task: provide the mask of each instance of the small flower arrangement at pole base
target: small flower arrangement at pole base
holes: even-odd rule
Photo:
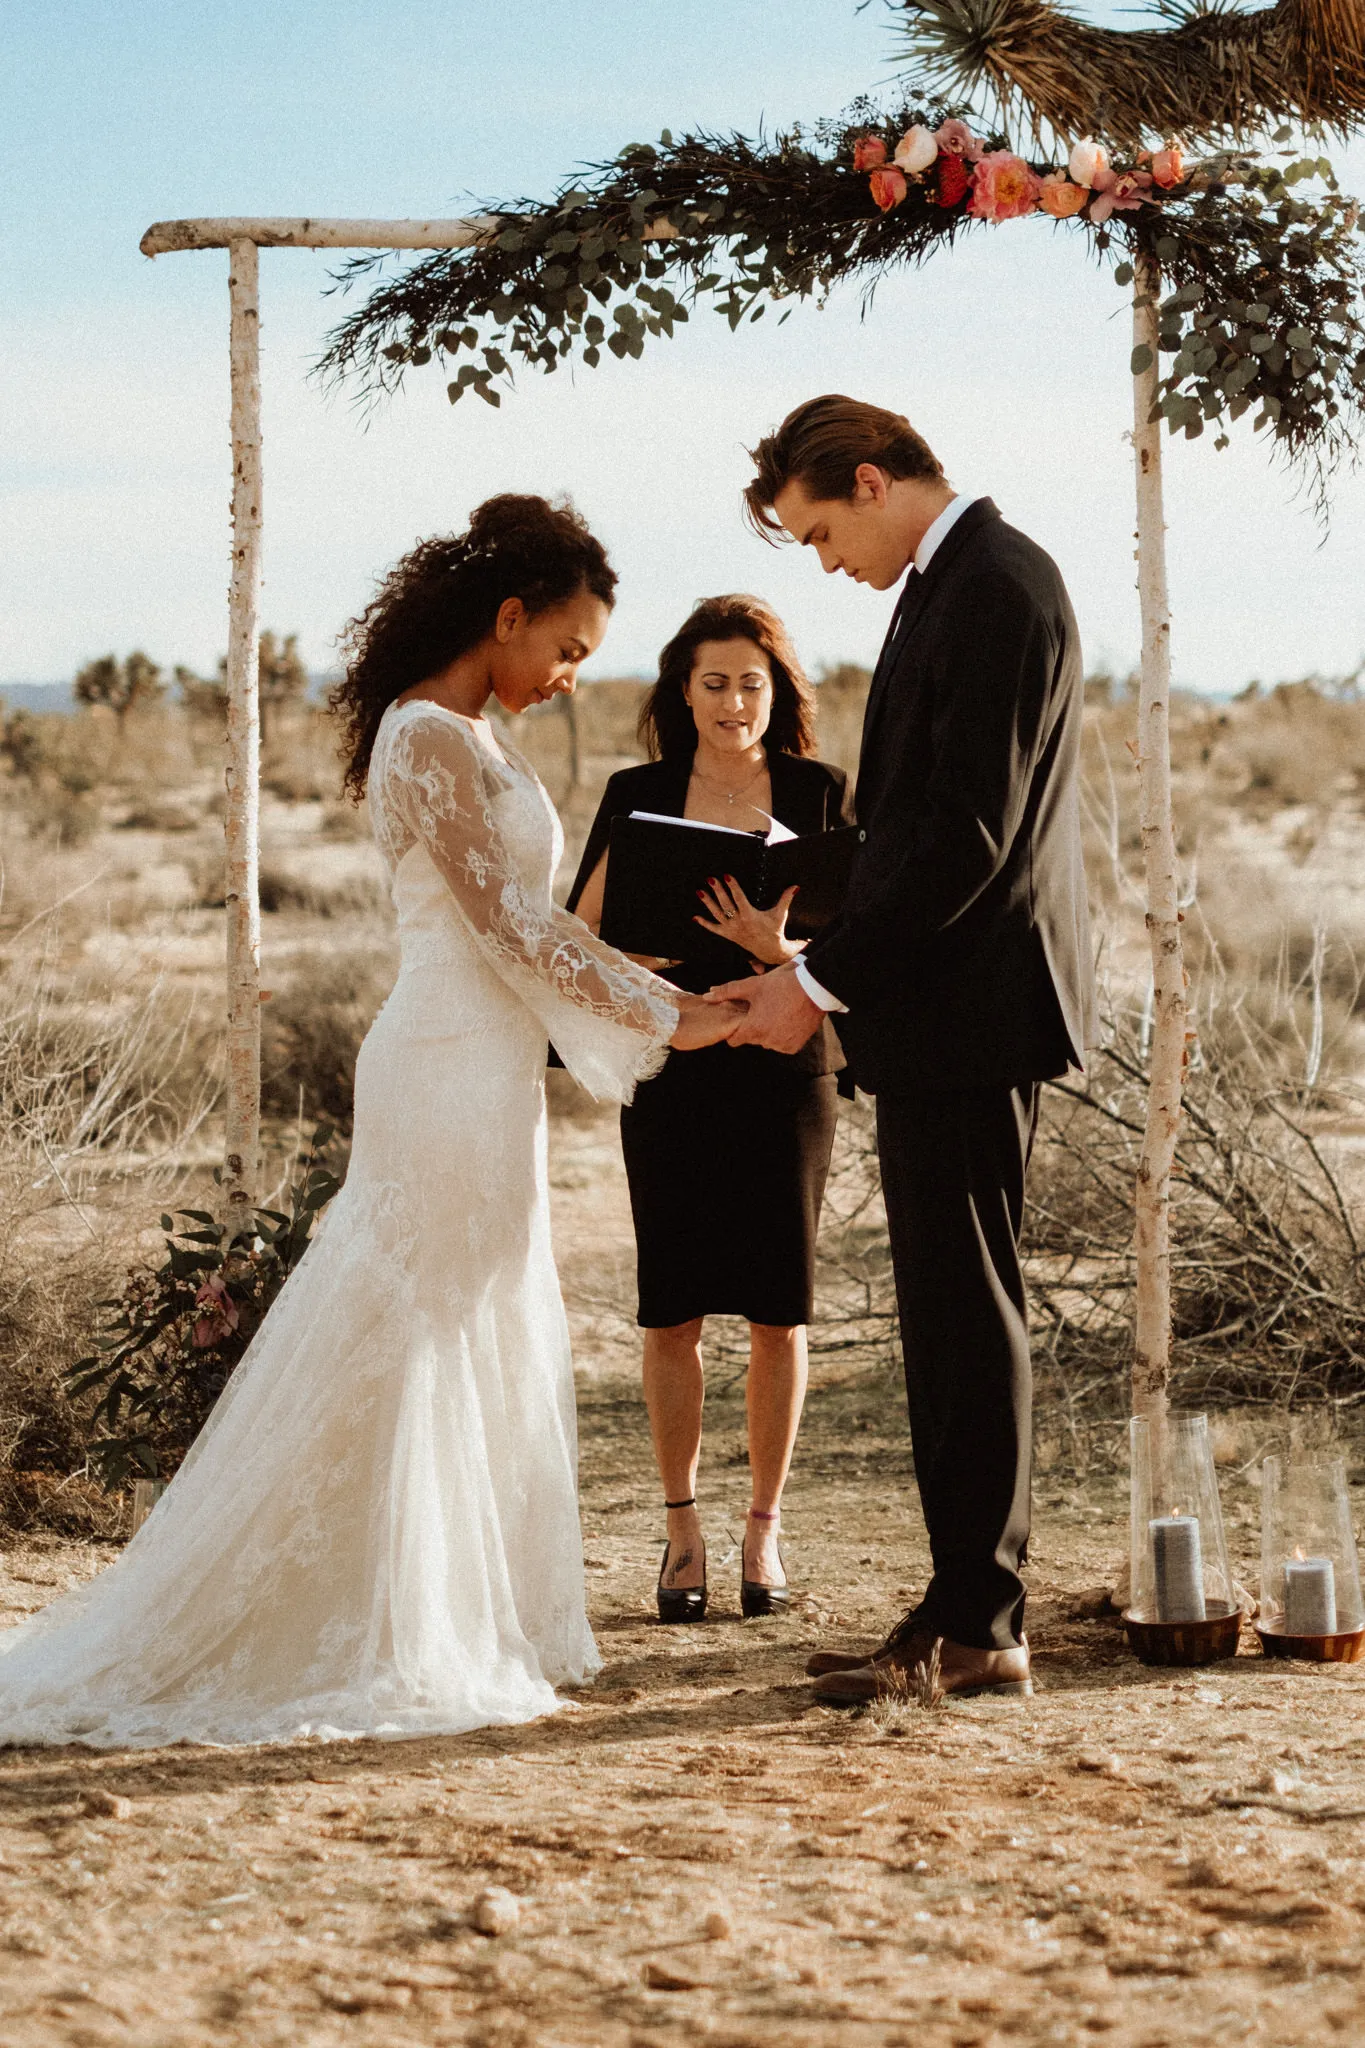
[[[1142,1663],[1165,1666],[1199,1666],[1236,1655],[1242,1618],[1231,1578],[1207,1416],[1155,1416],[1135,1416],[1130,1423],[1131,1473],[1131,1595],[1123,1618],[1130,1645]]]
[[[1272,1456],[1262,1466],[1262,1571],[1257,1633],[1266,1656],[1320,1662],[1356,1662],[1365,1657],[1365,1612],[1344,1462],[1340,1459],[1320,1461]]]

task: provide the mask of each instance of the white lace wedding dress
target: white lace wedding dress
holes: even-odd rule
[[[671,989],[602,944],[550,898],[563,835],[540,780],[488,725],[415,700],[385,713],[368,782],[376,833],[391,875],[403,949],[399,980],[358,1055],[353,1153],[346,1182],[174,1481],[138,1535],[109,1569],[0,1638],[0,1742],[112,1746],[275,1741],[305,1735],[411,1735],[525,1721],[555,1708],[554,1686],[580,1682],[601,1667],[586,1619],[576,1488],[576,1429],[569,1342],[549,1237],[543,1073],[548,1035],[573,1074],[598,1096],[623,1100],[662,1064],[677,1015]]]

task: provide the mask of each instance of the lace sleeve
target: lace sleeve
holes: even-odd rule
[[[385,799],[427,851],[450,889],[456,907],[495,971],[541,1021],[569,1071],[596,1097],[629,1102],[636,1085],[662,1068],[679,1013],[671,986],[595,938],[583,922],[551,901],[547,874],[543,900],[538,900],[519,873],[498,825],[494,806],[513,778],[458,720],[432,717],[407,721],[395,736],[387,764]]]

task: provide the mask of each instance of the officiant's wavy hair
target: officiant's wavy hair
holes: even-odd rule
[[[857,467],[869,462],[894,479],[943,480],[943,466],[905,416],[839,394],[827,394],[799,405],[750,452],[757,473],[743,493],[745,513],[750,525],[769,542],[788,536],[772,509],[776,498],[789,483],[799,480],[811,501],[849,501],[855,493]]]
[[[331,710],[343,720],[344,789],[357,803],[363,795],[375,738],[385,710],[402,692],[435,675],[491,633],[502,603],[517,596],[533,618],[587,590],[611,607],[614,603],[617,578],[602,547],[570,500],[506,493],[485,500],[473,513],[466,533],[422,540],[389,571],[369,607],[348,625],[341,639],[345,673],[328,698]]]
[[[745,638],[767,657],[773,684],[772,712],[763,743],[768,751],[806,757],[815,753],[815,696],[783,621],[762,599],[741,592],[701,600],[661,653],[658,678],[641,708],[637,732],[653,760],[691,757],[697,746],[697,726],[683,692],[692,674],[697,649],[703,642]]]

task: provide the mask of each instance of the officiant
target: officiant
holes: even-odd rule
[[[798,1054],[720,1044],[669,1062],[621,1114],[622,1143],[636,1237],[644,1390],[669,1523],[656,1597],[662,1622],[701,1621],[708,1603],[705,1545],[696,1497],[704,1393],[703,1328],[707,1314],[741,1315],[751,1326],[746,1410],[752,1497],[742,1546],[741,1607],[746,1616],[782,1613],[790,1598],[778,1542],[781,1499],[804,1403],[816,1236],[835,1128],[837,1076],[845,1061],[828,1023]],[[612,821],[640,811],[768,835],[775,823],[800,837],[851,823],[851,805],[844,771],[814,757],[815,696],[781,619],[755,596],[729,595],[702,600],[661,653],[658,678],[642,708],[639,730],[651,759],[609,778],[567,905],[597,931],[601,923]],[[686,956],[659,968],[679,988],[700,993],[754,965],[784,965],[802,950],[786,928],[795,891],[787,890],[770,910],[756,909],[734,878],[718,872],[697,895]]]

